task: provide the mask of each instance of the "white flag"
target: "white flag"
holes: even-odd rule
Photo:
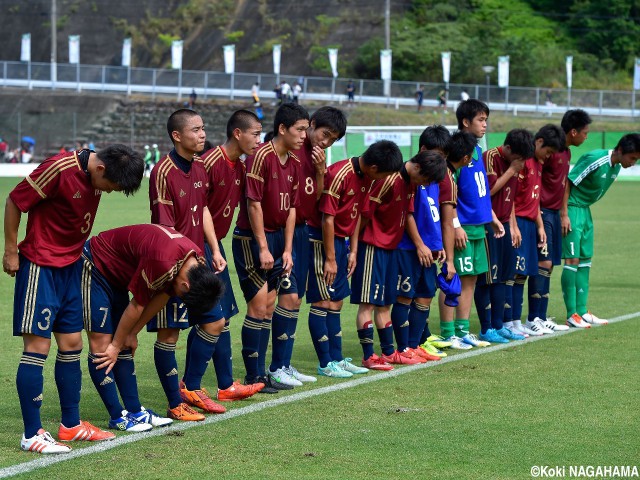
[[[450,79],[450,71],[451,53],[449,52],[442,52],[441,55],[442,59],[443,77],[443,81],[445,84],[449,83]]]
[[[640,57],[636,57],[635,61],[634,78],[634,89],[636,90],[640,90]]]
[[[131,65],[131,51],[132,39],[130,38],[125,38],[123,43],[122,54],[122,66],[126,67],[130,67]]]
[[[573,56],[567,56],[566,59],[566,68],[567,82],[567,86],[568,88],[572,88],[572,72]]]
[[[80,35],[69,35],[69,64],[80,64]]]
[[[31,62],[31,33],[26,33],[22,35],[21,54],[20,60],[24,62]]]
[[[498,87],[505,88],[509,86],[509,56],[498,56]]]
[[[277,45],[273,45],[273,73],[277,75],[281,74],[280,73],[281,53],[281,45],[279,44],[275,44]]]
[[[225,73],[230,74],[235,73],[235,45],[223,45],[224,62],[225,68]]]
[[[380,56],[381,78],[383,80],[391,80],[392,76],[392,49],[387,49],[385,50],[380,50]]]
[[[330,66],[331,66],[332,74],[334,78],[338,77],[337,65],[338,59],[338,49],[335,49],[329,48],[328,51]]]
[[[172,56],[172,69],[182,69],[183,45],[183,40],[174,40],[172,43],[172,50],[171,48]]]

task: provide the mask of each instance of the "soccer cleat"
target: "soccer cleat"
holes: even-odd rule
[[[461,338],[461,341],[473,347],[486,347],[490,345],[490,343],[486,341],[482,340],[481,340],[474,334],[472,334],[468,333]]]
[[[269,371],[268,374],[269,377],[279,383],[293,387],[297,386],[301,386],[304,384],[298,380],[288,373],[286,371],[284,367],[282,367],[277,369],[277,370],[273,372]]]
[[[420,357],[426,361],[437,361],[441,360],[441,356],[435,355],[429,353],[425,350],[419,347],[414,349],[409,349],[416,357]]]
[[[428,342],[435,347],[439,349],[447,348],[452,346],[452,342],[438,335],[432,335],[427,338],[427,342]]]
[[[369,369],[363,367],[359,367],[351,363],[352,358],[345,358],[338,362],[337,361],[338,366],[344,370],[353,374],[365,374],[369,372]]]
[[[127,417],[135,419],[135,420],[140,423],[148,424],[154,427],[161,427],[166,426],[174,422],[171,418],[169,418],[160,416],[152,410],[141,407],[141,411],[136,413],[129,412]]]
[[[519,321],[514,321],[514,323],[519,330],[525,334],[529,336],[541,336],[544,334],[540,331],[536,331],[531,329],[527,324],[523,324]]]
[[[190,406],[184,402],[172,409],[167,409],[167,416],[172,419],[176,420],[185,421],[201,421],[205,419],[204,415],[196,411]]]
[[[264,384],[257,383],[250,385],[243,385],[237,382],[233,382],[231,386],[225,389],[218,389],[217,394],[217,400],[222,401],[233,401],[242,400],[250,397],[264,388]]]
[[[122,431],[133,432],[142,432],[150,430],[154,427],[151,424],[139,422],[133,417],[129,417],[129,413],[125,410],[122,411],[122,416],[118,418],[109,420],[108,426],[110,429],[114,429]]]
[[[374,370],[389,371],[394,369],[394,367],[379,357],[375,353],[367,359],[363,359],[362,366],[370,370]]]
[[[429,355],[436,356],[443,358],[447,356],[447,354],[437,348],[432,344],[427,341],[426,341],[417,348],[426,351]]]
[[[450,347],[451,349],[462,350],[467,350],[473,348],[470,344],[466,343],[459,337],[455,336],[451,336],[446,339],[446,341],[451,343]]]
[[[582,319],[582,317],[576,313],[573,313],[567,320],[567,325],[571,327],[580,328],[591,328],[591,325]]]
[[[508,340],[525,340],[526,338],[525,336],[515,332],[515,331],[505,327],[502,328],[498,330],[495,330],[497,334]]]
[[[509,343],[509,339],[501,335],[494,329],[488,329],[484,334],[480,333],[479,337],[480,339],[490,343]]]
[[[410,365],[424,363],[427,361],[417,356],[411,351],[405,350],[401,352],[396,349],[392,354],[388,355],[382,354],[381,359],[386,362],[392,364],[406,364]]]
[[[553,318],[549,317],[548,317],[542,322],[545,327],[555,332],[560,331],[565,331],[570,329],[567,325],[560,325],[555,322]]]
[[[524,331],[520,320],[516,320],[518,321],[513,321],[510,326],[507,326],[507,330],[508,329],[513,333],[528,338],[529,334]]]
[[[261,389],[255,391],[258,393],[271,394],[275,394],[279,392],[279,390],[270,385],[270,382],[268,378],[259,376],[253,377],[245,376],[244,385],[251,386],[255,389],[257,386],[262,385]]]
[[[80,424],[74,427],[68,428],[61,424],[59,428],[58,435],[59,440],[66,441],[77,441],[81,440],[90,441],[98,441],[111,440],[115,438],[115,434],[100,429],[88,422],[84,421],[80,421]]]
[[[209,394],[206,389],[202,388],[193,391],[189,390],[185,387],[180,388],[180,396],[183,402],[201,409],[208,413],[214,413],[218,414],[225,413],[226,409],[225,407],[216,403],[211,399]]]
[[[349,378],[354,375],[350,372],[344,370],[338,366],[338,362],[334,361],[330,361],[325,368],[318,365],[317,370],[318,374],[324,376],[336,378]]]
[[[550,334],[554,333],[554,330],[547,328],[539,317],[536,317],[532,322],[527,320],[527,327],[528,327],[534,330],[536,329],[540,331],[544,334]]]
[[[300,372],[294,367],[290,365],[290,366],[285,368],[285,371],[294,378],[301,382],[306,383],[312,383],[317,381],[317,378],[313,376],[304,374]]]
[[[588,324],[597,325],[607,325],[609,322],[605,319],[601,319],[590,312],[588,312],[583,315],[582,314],[582,319],[588,323]]]
[[[36,435],[27,439],[23,434],[21,441],[20,448],[25,451],[30,451],[45,454],[55,454],[66,453],[72,450],[70,446],[60,443],[53,439],[50,433],[41,428],[38,431]]]

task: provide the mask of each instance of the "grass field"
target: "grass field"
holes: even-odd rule
[[[117,477],[121,479],[197,478],[278,478],[375,479],[379,478],[492,479],[531,478],[530,470],[533,465],[638,465],[640,456],[640,420],[637,414],[639,355],[636,338],[638,317],[611,325],[533,342],[520,342],[479,355],[424,368],[405,367],[402,375],[392,376],[370,373],[359,382],[321,378],[318,382],[275,397],[293,396],[290,403],[264,396],[226,405],[232,414],[189,429],[170,428],[154,436],[117,435],[138,440],[102,452],[92,447],[92,453],[17,476],[23,478]],[[640,311],[638,272],[640,263],[635,240],[640,232],[640,217],[637,212],[640,182],[616,183],[604,199],[593,208],[596,232],[595,258],[591,274],[590,307],[600,316],[609,318]],[[0,381],[4,394],[0,402],[0,478],[8,473],[6,468],[43,458],[18,450],[22,426],[15,387],[15,375],[22,342],[11,335],[13,280],[4,274],[0,279]],[[114,192],[103,200],[93,233],[116,226],[149,221],[146,183],[136,197],[129,199]],[[142,333],[136,360],[141,399],[144,405],[162,412],[166,403],[152,363],[153,336]],[[306,325],[308,307],[302,307],[293,362],[301,371],[314,372],[316,361]],[[48,359],[45,371],[45,388],[42,415],[44,426],[55,434],[60,415],[53,378],[53,358]],[[83,375],[82,418],[105,428],[108,416],[87,374]],[[358,360],[362,354],[354,327],[355,309],[348,304],[343,312],[344,353]],[[235,377],[243,375],[239,339],[243,303],[240,299],[241,313],[232,320]],[[550,313],[562,319],[564,314],[559,288],[560,270],[553,275]],[[0,179],[0,190],[5,197],[18,179]],[[203,384],[215,391],[215,376],[210,368]],[[431,320],[432,331],[438,332],[438,316],[434,309]],[[346,388],[330,392],[318,389],[344,383]],[[184,342],[182,338],[178,346],[179,365],[183,363]],[[229,258],[232,278],[234,274],[233,261]],[[266,409],[255,408],[267,400]],[[74,451],[90,446],[77,444]],[[474,319],[471,330],[478,330]]]

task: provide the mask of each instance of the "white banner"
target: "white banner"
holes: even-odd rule
[[[441,55],[442,59],[443,79],[444,84],[448,84],[450,80],[450,71],[451,53],[449,52],[442,52]]]
[[[126,67],[130,67],[131,65],[131,51],[132,39],[130,38],[125,38],[123,42],[122,53],[122,66]]]
[[[635,61],[634,78],[634,89],[636,90],[640,90],[640,57],[636,57]]]
[[[386,50],[380,50],[380,56],[381,78],[383,80],[391,80],[392,76],[392,49]]]
[[[509,86],[509,56],[498,56],[498,87],[505,88]]]
[[[279,44],[275,44],[277,45],[273,45],[273,73],[277,75],[281,74],[280,73],[281,55],[281,45]]]
[[[69,64],[80,64],[80,35],[69,35],[68,40],[69,38]]]
[[[566,68],[567,82],[567,86],[568,88],[572,88],[572,72],[573,56],[567,56],[566,59]]]
[[[378,132],[372,131],[370,132],[364,132],[364,145],[369,146],[374,143],[381,140],[386,140],[391,141],[395,143],[400,147],[407,147],[411,146],[411,136],[410,132]]]
[[[225,73],[231,74],[235,72],[235,45],[224,45],[223,48],[224,59]]]
[[[337,63],[338,61],[338,49],[334,49],[330,48],[328,50],[329,60],[332,72],[332,74],[334,78],[338,77]]]
[[[20,60],[24,62],[31,62],[31,34],[29,33],[22,34],[21,53]]]
[[[181,40],[174,40],[172,43],[171,54],[172,52],[172,69],[182,69],[183,45],[184,42]]]

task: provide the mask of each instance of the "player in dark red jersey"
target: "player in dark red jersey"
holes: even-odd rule
[[[308,219],[310,249],[309,262],[311,269],[308,282],[307,303],[311,303],[308,322],[312,340],[319,360],[318,373],[325,376],[341,378],[351,377],[355,373],[367,373],[368,369],[353,365],[350,358],[343,358],[340,317],[343,301],[350,293],[348,281],[356,267],[360,218],[360,212],[374,180],[382,180],[402,168],[402,155],[394,142],[380,141],[373,144],[360,156],[343,160],[330,166],[324,180],[325,184],[316,214]],[[329,310],[336,317],[330,322],[328,316]]]
[[[309,126],[308,113],[301,106],[289,103],[281,105],[274,116],[274,139],[260,146],[255,155],[247,158],[246,200],[242,201],[232,242],[234,259],[241,286],[247,305],[247,314],[242,329],[242,354],[247,372],[245,384],[266,383],[263,393],[275,393],[280,389],[293,388],[267,377],[265,364],[277,289],[281,280],[288,281],[293,264],[292,247],[296,210],[299,204],[299,159],[291,152],[302,147]]]
[[[161,417],[151,410],[146,410],[140,403],[133,359],[138,331],[165,306],[171,295],[178,296],[187,304],[190,312],[210,310],[215,304],[223,287],[219,279],[204,262],[204,254],[195,244],[172,228],[150,224],[123,227],[103,232],[86,242],[80,264],[82,271],[82,290],[84,319],[90,343],[89,372],[93,382],[110,415],[109,427],[134,432],[145,431],[155,426],[164,426],[172,423],[171,419]],[[118,398],[118,389],[122,395],[125,411]],[[125,345],[132,346],[131,351],[121,352]],[[134,299],[129,302],[129,291]],[[106,371],[99,371],[106,366]]]
[[[12,190],[7,199],[4,224],[5,245],[3,271],[16,278],[14,301],[14,336],[22,336],[24,347],[17,374],[16,381],[25,430],[21,444],[21,449],[47,453],[65,453],[71,448],[58,443],[42,427],[40,416],[43,387],[43,367],[51,346],[51,332],[55,336],[58,347],[55,374],[62,412],[62,417],[58,437],[62,440],[102,440],[115,437],[112,433],[103,431],[79,419],[79,406],[81,380],[80,357],[82,346],[82,318],[80,290],[80,272],[75,264],[90,233],[102,193],[117,190],[129,195],[139,188],[144,170],[144,163],[141,156],[124,145],[112,145],[96,153],[87,149],[57,155],[46,160]],[[18,246],[17,240],[21,213],[28,213],[26,236]]]
[[[278,294],[278,304],[274,313],[272,324],[273,358],[268,372],[276,381],[294,386],[300,386],[304,382],[316,382],[315,377],[301,373],[291,365],[291,360],[300,305],[305,294],[309,267],[309,242],[306,221],[316,214],[318,200],[323,189],[326,166],[325,149],[330,147],[335,141],[343,137],[346,131],[346,118],[341,111],[333,107],[321,107],[311,116],[306,138],[303,147],[293,152],[300,159],[299,180],[300,205],[296,209],[296,224],[293,241],[293,257],[294,267],[289,278],[281,282]],[[328,312],[328,322],[335,318],[337,314],[339,320],[339,312]]]
[[[364,355],[362,363],[364,367],[376,367],[383,362],[399,364],[413,364],[427,362],[424,358],[408,348],[401,352],[397,351],[394,346],[391,307],[395,303],[397,292],[398,264],[396,256],[396,250],[404,234],[407,217],[413,214],[413,203],[416,186],[442,182],[446,172],[446,164],[444,159],[439,153],[432,151],[421,151],[401,167],[400,171],[374,184],[362,212],[364,226],[361,230],[358,245],[357,265],[353,275],[352,284],[351,303],[359,304],[356,324]],[[373,347],[373,312],[382,350],[381,358],[375,355]]]
[[[208,198],[208,205],[218,243],[215,252],[209,244],[205,242],[205,251],[208,263],[215,269],[214,258],[220,263],[220,256],[225,262],[223,269],[219,275],[225,286],[221,304],[225,320],[213,356],[213,361],[218,383],[218,400],[225,401],[239,400],[253,395],[261,387],[257,385],[244,385],[233,381],[231,343],[229,328],[229,319],[237,314],[238,310],[226,262],[226,256],[221,241],[227,235],[237,207],[244,193],[246,172],[245,163],[239,160],[242,155],[253,155],[259,146],[262,127],[256,115],[248,110],[238,110],[232,114],[227,123],[226,130],[227,139],[225,143],[204,153],[202,157],[208,176],[210,187]]]

